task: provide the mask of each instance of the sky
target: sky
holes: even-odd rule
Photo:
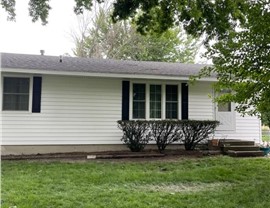
[[[76,16],[73,10],[75,4],[75,0],[51,0],[49,1],[51,8],[49,12],[48,24],[44,26],[42,25],[40,20],[34,23],[33,23],[28,11],[28,4],[29,0],[16,0],[16,22],[10,21],[7,20],[7,13],[0,6],[0,52],[30,54],[40,54],[40,50],[44,50],[46,55],[58,56],[68,54],[74,56],[72,49],[75,48],[71,33],[79,33],[79,27],[82,17]],[[198,56],[196,58],[196,62],[201,63],[208,63],[208,61]],[[91,17],[88,12],[85,17]]]
[[[51,0],[50,3],[51,8],[49,15],[48,24],[43,27],[40,21],[33,23],[28,11],[28,4],[29,0],[16,0],[16,22],[7,21],[7,14],[1,7],[0,12],[0,52],[34,54],[40,54],[40,50],[45,50],[45,55],[51,55],[58,56],[67,53],[73,56],[72,48],[74,48],[74,44],[71,35],[71,31],[75,29],[78,24],[78,18],[73,11],[73,8],[75,4],[75,0]]]

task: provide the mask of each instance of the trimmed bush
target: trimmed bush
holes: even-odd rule
[[[168,145],[180,140],[180,135],[181,125],[182,121],[168,120],[163,120],[161,121],[148,121],[151,134],[151,136],[156,142],[157,147],[160,152],[164,151],[167,146]]]
[[[197,144],[198,145],[200,143],[206,142],[206,141],[210,134],[213,134],[216,128],[219,124],[219,121],[201,120],[183,120],[182,122],[181,135],[181,139],[184,143],[185,149],[188,150],[194,150]]]
[[[142,151],[151,139],[155,140],[159,151],[161,152],[165,150],[168,145],[174,142],[180,142],[184,144],[186,150],[194,150],[197,145],[206,141],[209,135],[213,134],[216,128],[219,124],[219,121],[201,120],[165,120],[151,121],[141,120],[121,121],[121,120],[117,122],[118,124],[118,128],[123,131],[123,135],[121,139],[128,147],[131,151],[136,152]]]
[[[139,120],[135,121],[134,120],[130,121],[121,121],[121,120],[117,122],[118,124],[118,128],[122,130],[123,131],[123,135],[121,141],[123,141],[128,147],[132,152],[138,152],[143,150],[146,144],[148,144],[148,143],[150,139],[150,134],[148,126],[148,122]]]

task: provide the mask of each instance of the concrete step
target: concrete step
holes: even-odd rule
[[[259,151],[260,149],[260,147],[258,146],[253,146],[249,145],[245,146],[244,145],[242,146],[225,146],[222,148],[224,152],[226,152],[230,150],[237,151]]]
[[[264,156],[264,152],[260,151],[238,151],[231,150],[227,151],[227,153],[229,156],[236,157],[257,157]]]
[[[219,140],[218,146],[220,147],[229,146],[254,146],[255,144],[255,142],[253,141],[237,140],[228,139],[224,140],[220,139],[222,140]]]

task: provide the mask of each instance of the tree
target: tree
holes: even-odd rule
[[[51,8],[49,4],[49,0],[29,0],[29,14],[32,18],[32,21],[35,22],[40,19],[43,25],[45,25],[49,22],[47,22],[49,11]],[[82,14],[84,10],[91,10],[93,3],[93,1],[97,1],[99,3],[104,2],[104,0],[75,0],[76,5],[74,8],[74,12],[77,14]],[[0,5],[1,3],[2,8],[4,8],[8,14],[8,20],[10,20],[14,21],[16,17],[15,7],[16,1],[17,0],[1,0]]]
[[[238,103],[237,108],[238,112],[246,113],[252,115],[259,113],[257,112],[265,113],[270,112],[270,28],[270,8],[266,1],[251,1],[246,12],[246,21],[240,25],[237,29],[229,31],[228,33],[223,39],[208,47],[208,51],[207,56],[213,60],[214,66],[202,71],[202,75],[208,74],[212,72],[217,73],[218,79],[218,83],[215,85],[217,90],[225,89],[229,89],[229,93],[219,97],[217,101],[223,102],[230,101]]]
[[[270,127],[270,111],[266,112],[263,112],[261,116],[263,126],[264,125]]]
[[[120,21],[114,24],[110,18],[112,9],[100,7],[99,8],[96,14],[93,18],[87,18],[93,21],[91,23],[83,18],[80,25],[83,25],[80,30],[81,32],[73,37],[76,47],[73,53],[77,56],[84,57],[107,58],[114,59],[122,59],[141,60],[154,61],[181,62],[190,63],[194,62],[199,46],[199,41],[191,36],[186,35],[185,33],[178,28],[170,29],[162,34],[156,34],[156,33],[144,35],[137,33],[135,26],[129,21]]]

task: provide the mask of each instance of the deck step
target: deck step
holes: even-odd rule
[[[261,151],[238,151],[231,150],[227,151],[227,153],[229,156],[236,157],[253,157],[264,156],[264,153]]]
[[[226,152],[230,150],[237,151],[259,151],[260,149],[260,147],[258,146],[244,145],[246,146],[242,145],[244,146],[237,145],[239,146],[225,146],[222,148],[224,152]]]
[[[219,144],[218,145],[219,147],[230,146],[254,146],[255,144],[255,142],[253,141],[237,140],[232,140],[230,139],[222,140],[223,139],[219,140]]]
[[[261,151],[259,146],[255,145],[255,143],[254,141],[250,141],[229,139],[214,139],[210,141],[209,140],[208,146],[210,150],[221,150],[223,153],[224,154],[234,157],[252,157],[263,156],[265,155],[263,151]]]

